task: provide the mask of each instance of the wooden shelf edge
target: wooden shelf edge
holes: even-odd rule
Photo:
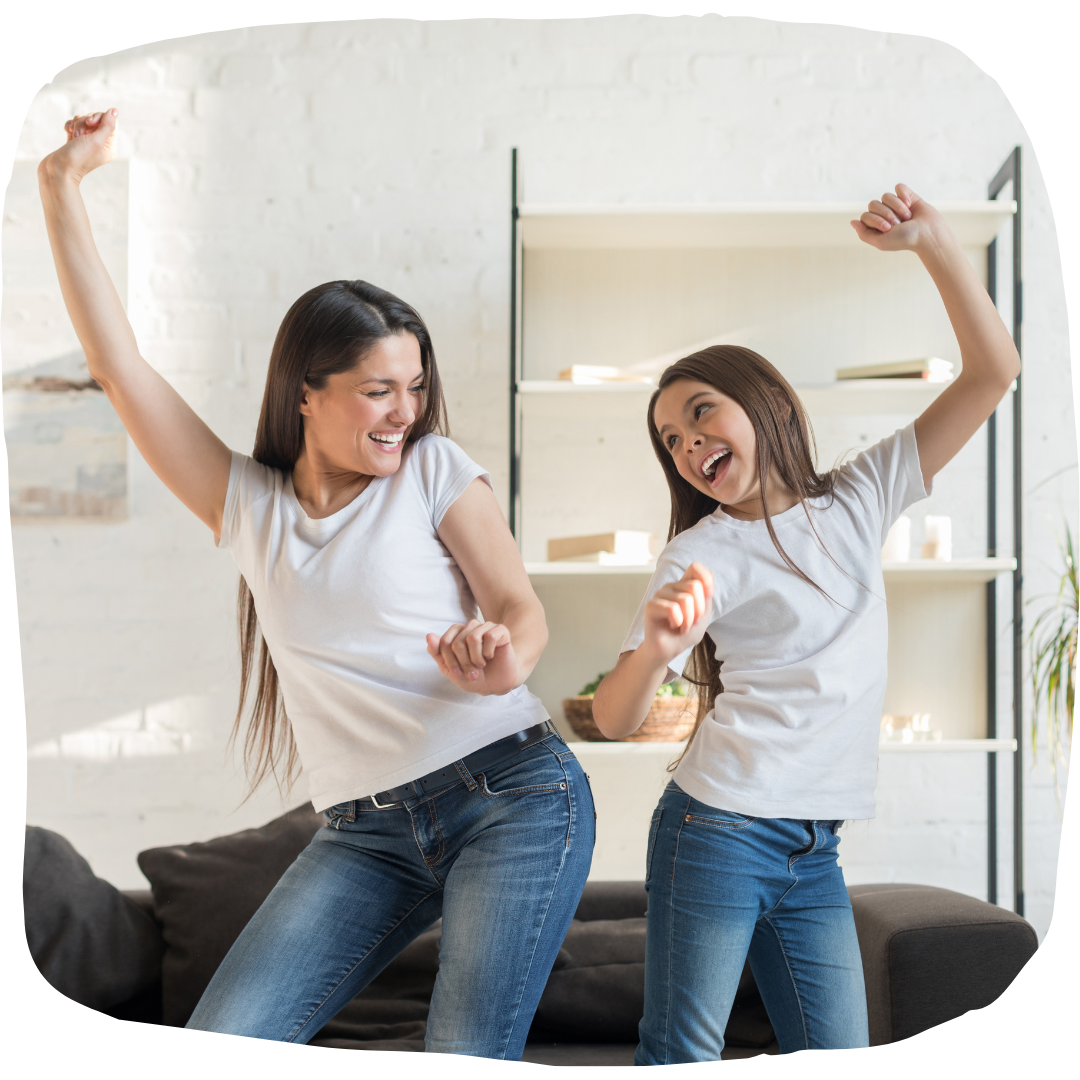
[[[581,562],[525,562],[524,565],[527,573],[531,576],[600,576],[623,575],[644,575],[651,576],[655,569],[655,563],[624,566],[615,566]]]
[[[946,739],[936,742],[915,742],[911,743],[879,742],[879,752],[889,753],[972,752],[1015,752],[1017,747],[1016,739]],[[679,754],[686,747],[686,742],[632,742],[616,741],[606,742],[574,741],[568,743],[577,754],[580,750],[590,754],[640,754],[650,752]]]
[[[879,752],[886,753],[971,752],[1015,752],[1017,748],[1016,739],[998,739],[978,738],[976,739],[944,739],[938,742],[914,742],[910,743],[886,742],[879,742]]]

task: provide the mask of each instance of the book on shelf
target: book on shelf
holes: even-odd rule
[[[647,532],[628,530],[617,530],[609,533],[584,536],[549,539],[547,545],[548,561],[576,561],[597,563],[601,565],[638,565],[650,563],[657,552],[659,543],[656,537]]]
[[[609,382],[620,382],[651,383],[649,376],[634,373],[614,366],[588,365],[576,364],[559,372],[559,380],[568,381],[581,385],[597,385]]]
[[[836,380],[869,379],[918,379],[933,383],[949,382],[953,376],[953,363],[936,357],[926,357],[917,359],[842,368],[836,371]]]

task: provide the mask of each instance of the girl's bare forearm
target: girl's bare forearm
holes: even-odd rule
[[[593,704],[593,718],[602,733],[610,739],[617,739],[630,734],[640,727],[653,703],[657,689],[666,681],[668,668],[666,661],[655,656],[643,645],[633,652],[625,653],[620,657],[615,669],[602,680],[595,694]]]
[[[955,237],[950,231],[936,243],[919,252],[919,256],[938,289],[958,342],[962,363],[961,375],[966,381],[983,380],[1004,392],[1020,371],[1019,358],[1011,338],[985,288]]]

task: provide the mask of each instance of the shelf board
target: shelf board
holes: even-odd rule
[[[1017,748],[1017,740],[1002,738],[997,739],[978,738],[974,739],[946,739],[936,742],[915,742],[909,743],[879,742],[879,752],[896,753],[965,752],[1015,752]]]
[[[810,416],[839,415],[877,415],[918,416],[950,383],[932,383],[915,379],[863,379],[838,381],[833,383],[795,386],[796,391]],[[654,383],[621,382],[617,381],[595,384],[581,384],[563,380],[524,380],[518,383],[518,394],[589,394],[594,393],[624,395],[637,407],[640,395],[649,394],[656,388]]]
[[[655,563],[624,566],[601,565],[596,563],[555,561],[557,562],[525,562],[525,569],[530,576],[589,576],[636,575],[651,576],[655,568]]]
[[[882,566],[885,581],[896,583],[960,583],[971,584],[986,583],[1001,575],[1015,570],[1016,564],[1014,558],[993,558],[989,559],[961,559],[946,561],[914,559],[907,562],[884,562]],[[526,562],[525,567],[529,576],[572,576],[651,575],[655,569],[655,563],[626,566],[611,566],[582,562]]]
[[[519,209],[522,242],[525,249],[682,248],[743,248],[856,247],[862,244],[849,223],[867,209],[865,203],[831,202],[813,203],[775,202],[771,203],[558,205],[550,204],[523,204]],[[963,247],[986,247],[1016,212],[1015,201],[992,201],[941,202],[935,205],[949,222]]]
[[[655,384],[649,383],[615,381],[597,384],[587,384],[575,383],[568,380],[525,380],[518,383],[518,393],[523,394],[536,394],[597,393],[650,393],[656,389]]]
[[[949,739],[936,742],[909,743],[879,742],[879,751],[885,753],[976,752],[1016,752],[1016,739],[1001,738],[997,739],[978,738],[974,739]],[[605,742],[574,741],[569,743],[577,756],[638,755],[652,753],[667,755],[678,755],[685,747],[685,742],[623,742],[619,741]]]
[[[1003,574],[1013,572],[1016,567],[1015,558],[960,559],[948,561],[913,559],[907,562],[883,562],[882,567],[885,581],[896,583],[962,583],[971,584],[986,583]]]

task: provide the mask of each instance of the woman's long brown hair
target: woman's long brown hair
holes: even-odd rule
[[[252,458],[284,473],[291,472],[305,443],[300,405],[305,386],[315,390],[323,389],[329,376],[353,369],[379,340],[398,334],[412,334],[419,344],[424,375],[423,409],[406,437],[405,446],[432,432],[448,434],[445,404],[430,335],[421,317],[411,306],[390,293],[366,282],[341,280],[320,285],[301,296],[288,311],[278,331],[271,354]],[[261,633],[253,595],[244,578],[240,576],[237,603],[241,667],[239,703],[230,738],[231,746],[239,736],[253,672],[259,673],[249,722],[243,736],[243,754],[249,795],[271,774],[284,792],[294,783],[300,763],[273,659]]]
[[[676,381],[691,380],[708,384],[740,405],[749,417],[755,433],[758,476],[766,529],[780,557],[797,576],[820,592],[824,591],[790,558],[777,537],[766,500],[766,480],[773,471],[785,486],[796,495],[805,513],[807,499],[833,495],[836,477],[835,471],[819,474],[814,467],[815,449],[811,426],[795,390],[772,364],[752,350],[737,346],[712,346],[679,360],[664,371],[649,402],[647,421],[653,449],[666,475],[671,500],[668,541],[716,510],[720,504],[684,479],[656,430],[654,415],[659,395]],[[685,678],[697,688],[697,718],[687,749],[723,689],[721,673],[722,661],[716,658],[713,639],[707,633],[693,651]],[[671,769],[686,755],[684,750]]]

